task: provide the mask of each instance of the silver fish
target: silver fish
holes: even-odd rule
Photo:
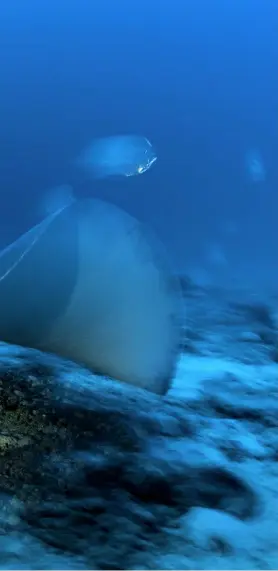
[[[92,178],[105,178],[113,176],[127,177],[139,175],[149,170],[157,159],[157,157],[149,140],[145,137],[133,135],[121,135],[97,139],[92,142],[81,154],[77,161],[78,165],[89,174]]]

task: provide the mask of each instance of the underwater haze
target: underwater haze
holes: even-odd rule
[[[63,185],[73,186],[75,197],[91,196],[111,201],[151,227],[165,244],[175,270],[186,274],[201,284],[224,284],[276,288],[278,281],[278,160],[278,77],[277,73],[278,49],[278,0],[142,0],[138,1],[118,0],[9,0],[0,3],[1,73],[0,108],[1,247],[5,246],[39,221],[45,191]],[[146,137],[154,146],[157,158],[155,164],[140,176],[91,180],[76,165],[76,158],[94,139],[126,135]]]

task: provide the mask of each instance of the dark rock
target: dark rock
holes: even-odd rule
[[[73,557],[77,568],[115,569],[151,566],[150,555],[162,543],[167,527],[176,526],[180,516],[197,506],[219,509],[243,520],[257,515],[260,503],[251,487],[230,470],[208,461],[206,466],[191,462],[186,453],[186,444],[194,432],[191,409],[134,387],[92,374],[69,362],[31,350],[10,347],[3,344],[0,348],[0,407],[1,423],[0,446],[0,489],[3,493],[2,505],[14,514],[15,522],[12,533],[24,534],[57,555]],[[184,453],[178,461],[168,445],[177,437],[183,445]],[[3,524],[2,534],[12,536],[8,519]],[[164,444],[163,453],[159,454],[159,441]]]

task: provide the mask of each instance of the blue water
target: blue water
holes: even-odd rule
[[[150,225],[164,242],[176,269],[209,282],[267,284],[275,287],[278,281],[277,243],[278,239],[278,112],[278,27],[278,5],[276,0],[125,0],[3,0],[0,5],[0,111],[1,245],[7,244],[35,223],[43,194],[49,188],[63,184],[72,184],[78,197],[91,195],[113,201]],[[155,146],[158,158],[154,166],[142,176],[110,181],[88,181],[73,165],[81,150],[95,138],[119,134],[132,134],[146,136]],[[264,176],[257,185],[248,174],[248,153],[254,151],[261,157]]]

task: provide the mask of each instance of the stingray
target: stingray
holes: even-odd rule
[[[6,342],[37,349],[63,357],[85,366],[93,372],[141,387],[159,394],[165,394],[171,384],[179,352],[180,340],[179,316],[181,308],[181,296],[178,282],[172,275],[166,257],[160,244],[142,224],[118,207],[100,200],[87,199],[69,203],[46,218],[2,251],[0,257],[0,339]]]

